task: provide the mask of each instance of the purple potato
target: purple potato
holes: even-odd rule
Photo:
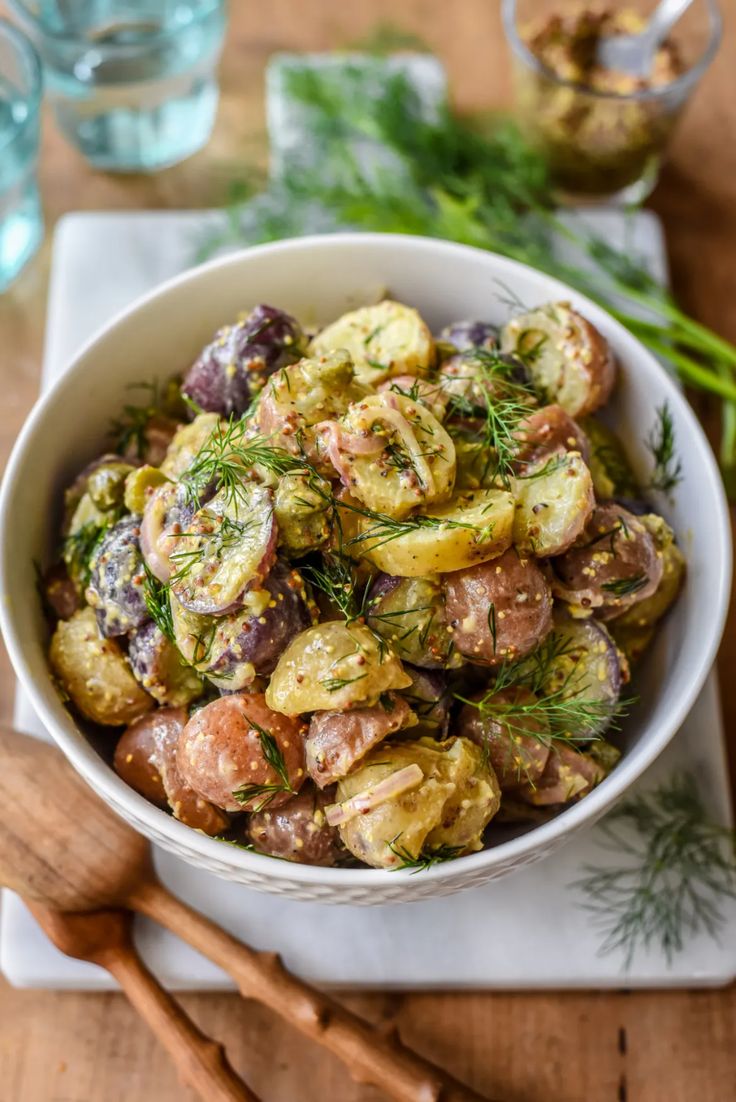
[[[298,571],[289,567],[284,561],[277,560],[260,589],[271,595],[267,606],[256,614],[252,606],[215,621],[216,628],[211,650],[214,660],[207,671],[207,676],[225,680],[224,689],[229,678],[238,683],[237,670],[246,663],[251,664],[258,675],[266,676],[272,673],[282,652],[293,638],[312,624],[304,583]]]
[[[477,348],[491,349],[496,347],[498,339],[498,328],[489,323],[476,320],[464,320],[451,323],[443,328],[439,336],[439,340],[453,345],[460,352],[466,351]]]
[[[452,699],[449,691],[445,674],[435,670],[430,671],[404,664],[404,671],[412,680],[411,686],[401,691],[400,695],[404,697],[419,720],[419,725],[407,730],[411,738],[416,738],[426,735],[441,740],[447,736]]]
[[[145,570],[140,549],[140,520],[134,517],[126,517],[108,530],[90,560],[91,571],[90,582],[85,595],[89,605],[95,610],[100,632],[107,637],[122,636],[142,626],[149,618],[144,595]]]
[[[573,698],[587,709],[586,721],[576,725],[576,736],[594,738],[607,728],[615,711],[622,685],[628,678],[628,670],[613,639],[604,625],[595,619],[575,619],[560,609],[555,609],[551,651],[553,656],[547,666],[544,682],[540,692],[541,696],[558,695],[562,699]]]
[[[452,661],[454,652],[453,639],[447,630],[442,588],[437,581],[427,578],[406,578],[379,573],[372,584],[369,596],[367,621],[371,629],[387,641],[400,659],[424,668],[442,668],[450,664],[459,664]]]
[[[143,557],[149,569],[160,582],[167,583],[173,571],[171,557],[177,550],[178,539],[182,533],[187,532],[197,507],[188,496],[185,483],[166,482],[153,492],[146,503],[141,523],[140,543]]]
[[[199,674],[184,662],[178,650],[153,621],[149,621],[130,635],[128,654],[133,674],[145,689],[162,705],[173,707],[182,707],[201,697],[203,692],[203,682]]]
[[[270,376],[278,370],[296,362],[305,354],[306,342],[298,322],[285,312],[266,305],[257,305],[244,320],[219,329],[212,342],[204,348],[184,379],[181,391],[205,411],[218,412],[225,416],[243,414]]]
[[[323,807],[330,801],[311,784],[282,806],[274,809],[269,808],[253,813],[249,818],[247,829],[248,837],[259,852],[275,857],[299,863],[327,867],[334,866],[343,852],[337,830],[326,823]]]
[[[44,599],[49,608],[58,619],[68,620],[80,606],[80,597],[76,586],[69,574],[66,566],[62,561],[49,567],[43,574],[42,585]]]

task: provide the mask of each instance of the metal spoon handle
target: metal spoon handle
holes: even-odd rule
[[[650,45],[654,48],[665,39],[672,28],[691,5],[694,0],[661,0],[651,17],[642,37],[646,37],[649,41]]]
[[[342,1060],[356,1081],[376,1086],[398,1102],[491,1102],[402,1044],[398,1037],[375,1028],[329,997],[300,980],[285,968],[277,954],[258,951],[235,938],[170,893],[157,881],[149,881],[134,887],[127,901],[129,906],[166,927],[232,976],[243,996],[260,1002]]]
[[[134,950],[116,950],[103,964],[117,980],[131,1003],[169,1054],[184,1082],[198,1093],[205,1102],[260,1102],[257,1097],[236,1074],[230,1065],[222,1045],[203,1034],[148,970]]]

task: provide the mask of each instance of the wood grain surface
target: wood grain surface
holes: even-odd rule
[[[345,1000],[373,1021],[397,1022],[406,1041],[479,1089],[512,1102],[730,1102],[736,1098],[736,990],[710,992],[363,996]],[[222,200],[245,163],[265,155],[262,74],[268,55],[276,49],[327,49],[350,43],[384,20],[420,34],[448,65],[457,104],[465,109],[503,105],[509,98],[508,67],[496,0],[268,0],[231,0],[231,24],[221,69],[222,104],[209,148],[182,165],[153,177],[114,177],[92,171],[45,118],[41,160],[41,180],[48,230],[68,210],[210,206]],[[14,991],[0,980],[0,1100],[6,1102],[189,1102],[193,1096],[178,1083],[165,1055],[120,995]],[[675,287],[682,302],[695,315],[736,341],[736,4],[723,0],[727,30],[721,51],[676,137],[670,163],[650,205],[664,218]],[[228,995],[191,994],[181,1001],[205,1032],[224,1041],[234,1065],[268,1102],[378,1102],[378,1093],[351,1084],[341,1066],[260,1007]],[[50,247],[50,232],[41,253],[11,291],[0,298],[0,459],[3,463],[38,389]],[[736,618],[733,608],[720,656],[726,727],[736,748]],[[11,717],[14,680],[4,653],[0,669],[3,721]],[[715,430],[711,412],[698,406],[708,429]]]

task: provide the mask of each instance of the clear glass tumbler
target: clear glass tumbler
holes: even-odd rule
[[[35,252],[43,237],[43,223],[36,176],[39,139],[39,112],[42,86],[40,62],[30,42],[7,21],[0,19],[0,291],[5,290]]]
[[[666,147],[677,122],[699,80],[711,62],[720,41],[722,22],[716,0],[697,0],[677,24],[670,36],[682,65],[680,76],[668,83],[624,93],[594,90],[561,78],[545,66],[527,45],[526,35],[531,25],[538,26],[547,18],[577,10],[568,0],[502,0],[503,25],[512,52],[517,109],[521,126],[544,154],[561,201],[575,203],[611,202],[625,204],[643,201],[655,186]],[[623,0],[606,6],[648,17],[657,0]],[[594,7],[580,2],[580,10]]]
[[[104,170],[122,172],[153,171],[173,165],[199,150],[210,137],[218,102],[217,65],[222,46],[226,20],[226,0],[41,0],[8,0],[35,43],[44,63],[46,91],[60,128],[93,165]]]

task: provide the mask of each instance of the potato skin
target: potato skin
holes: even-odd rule
[[[140,522],[138,517],[126,517],[108,530],[90,560],[91,576],[85,595],[89,604],[95,609],[100,630],[107,637],[122,636],[142,626],[149,618],[144,595],[145,572],[140,547]]]
[[[611,503],[597,506],[577,544],[555,559],[553,566],[559,584],[555,586],[555,594],[573,607],[595,611],[600,618],[611,619],[655,593],[663,576],[663,561],[652,536],[640,519],[618,504]]]
[[[447,630],[443,591],[438,578],[404,578],[380,573],[371,587],[368,603],[367,624],[386,640],[400,659],[420,667],[433,669],[459,664],[452,636]]]
[[[90,606],[78,611],[68,620],[59,622],[52,638],[49,653],[51,666],[63,689],[77,709],[82,715],[100,725],[116,727],[126,725],[152,708],[155,702],[140,686],[133,675],[126,657],[116,640],[103,638],[99,630],[94,610]]]
[[[411,685],[400,692],[418,719],[418,725],[409,729],[413,738],[429,737],[441,740],[447,738],[452,699],[448,686],[447,678],[443,672],[405,665],[404,670],[411,679]]]
[[[469,739],[485,749],[498,780],[502,792],[517,790],[536,783],[544,772],[550,752],[549,740],[550,734],[548,725],[544,719],[532,714],[515,713],[511,724],[504,718],[504,709],[510,706],[522,707],[534,704],[537,698],[526,688],[516,687],[498,691],[488,702],[488,709],[482,712],[471,704],[465,704],[459,713],[455,733]],[[479,694],[475,699],[480,700],[486,694]]]
[[[185,706],[202,696],[204,686],[201,678],[194,669],[183,661],[177,649],[153,622],[149,621],[130,635],[128,656],[133,674],[141,684],[159,704],[177,708]]]
[[[219,329],[210,344],[204,348],[184,379],[182,391],[197,403],[201,409],[226,416],[243,414],[272,373],[300,359],[306,343],[298,322],[291,316],[276,308],[262,304],[255,307],[244,320]]]
[[[157,709],[131,723],[120,737],[115,750],[113,764],[118,775],[132,788],[161,809],[168,809],[168,801],[161,773],[161,729],[172,722],[176,724],[177,735],[186,720],[186,712],[182,709]]]
[[[261,693],[236,693],[221,698],[203,707],[193,715],[179,737],[177,753],[177,766],[184,781],[202,797],[226,811],[256,810],[266,802],[271,807],[278,807],[299,790],[305,779],[303,736],[307,727],[301,722],[271,711]],[[270,734],[282,755],[290,788],[286,787],[282,779],[264,756],[259,727]],[[241,803],[232,794],[247,785],[276,785],[273,791]]]
[[[379,742],[412,723],[415,719],[406,700],[396,693],[387,693],[372,707],[354,709],[347,712],[317,712],[312,717],[305,742],[306,764],[309,775],[319,788],[324,788],[350,773],[364,756]]]
[[[344,853],[337,831],[326,822],[324,811],[326,797],[309,784],[298,794],[292,797],[280,807],[275,808],[269,807],[250,815],[247,827],[248,838],[255,846],[258,852],[299,863],[323,867],[333,867]]]
[[[542,775],[533,783],[527,783],[518,789],[519,798],[535,807],[545,807],[568,804],[577,801],[590,792],[606,775],[606,771],[589,755],[579,751],[560,740],[556,740],[551,749]]]
[[[498,666],[507,660],[524,656],[534,649],[552,627],[552,593],[544,575],[533,558],[521,556],[515,549],[510,549],[497,559],[442,576],[447,621],[453,632],[452,638],[457,649],[472,662],[493,666]]]
[[[584,431],[561,406],[552,404],[545,406],[532,412],[521,421],[515,434],[518,441],[516,462],[519,473],[560,451],[574,451],[579,452],[587,466],[590,459],[590,445]]]
[[[572,695],[598,706],[595,714],[590,717],[588,725],[578,731],[578,735],[593,738],[601,734],[608,726],[618,701],[622,685],[628,678],[628,668],[606,627],[594,618],[578,619],[569,616],[563,606],[555,609],[553,620],[556,656],[548,665],[548,670],[542,689],[544,695],[562,693],[563,699]]]
[[[67,620],[80,608],[80,598],[76,587],[68,572],[66,565],[62,561],[52,565],[44,572],[42,582],[44,600],[57,619]]]
[[[527,364],[535,385],[548,401],[559,403],[573,418],[591,413],[607,402],[615,382],[616,370],[614,358],[605,339],[595,327],[567,303],[550,303],[524,314],[514,316],[502,329],[501,344],[503,351],[516,354]]]

